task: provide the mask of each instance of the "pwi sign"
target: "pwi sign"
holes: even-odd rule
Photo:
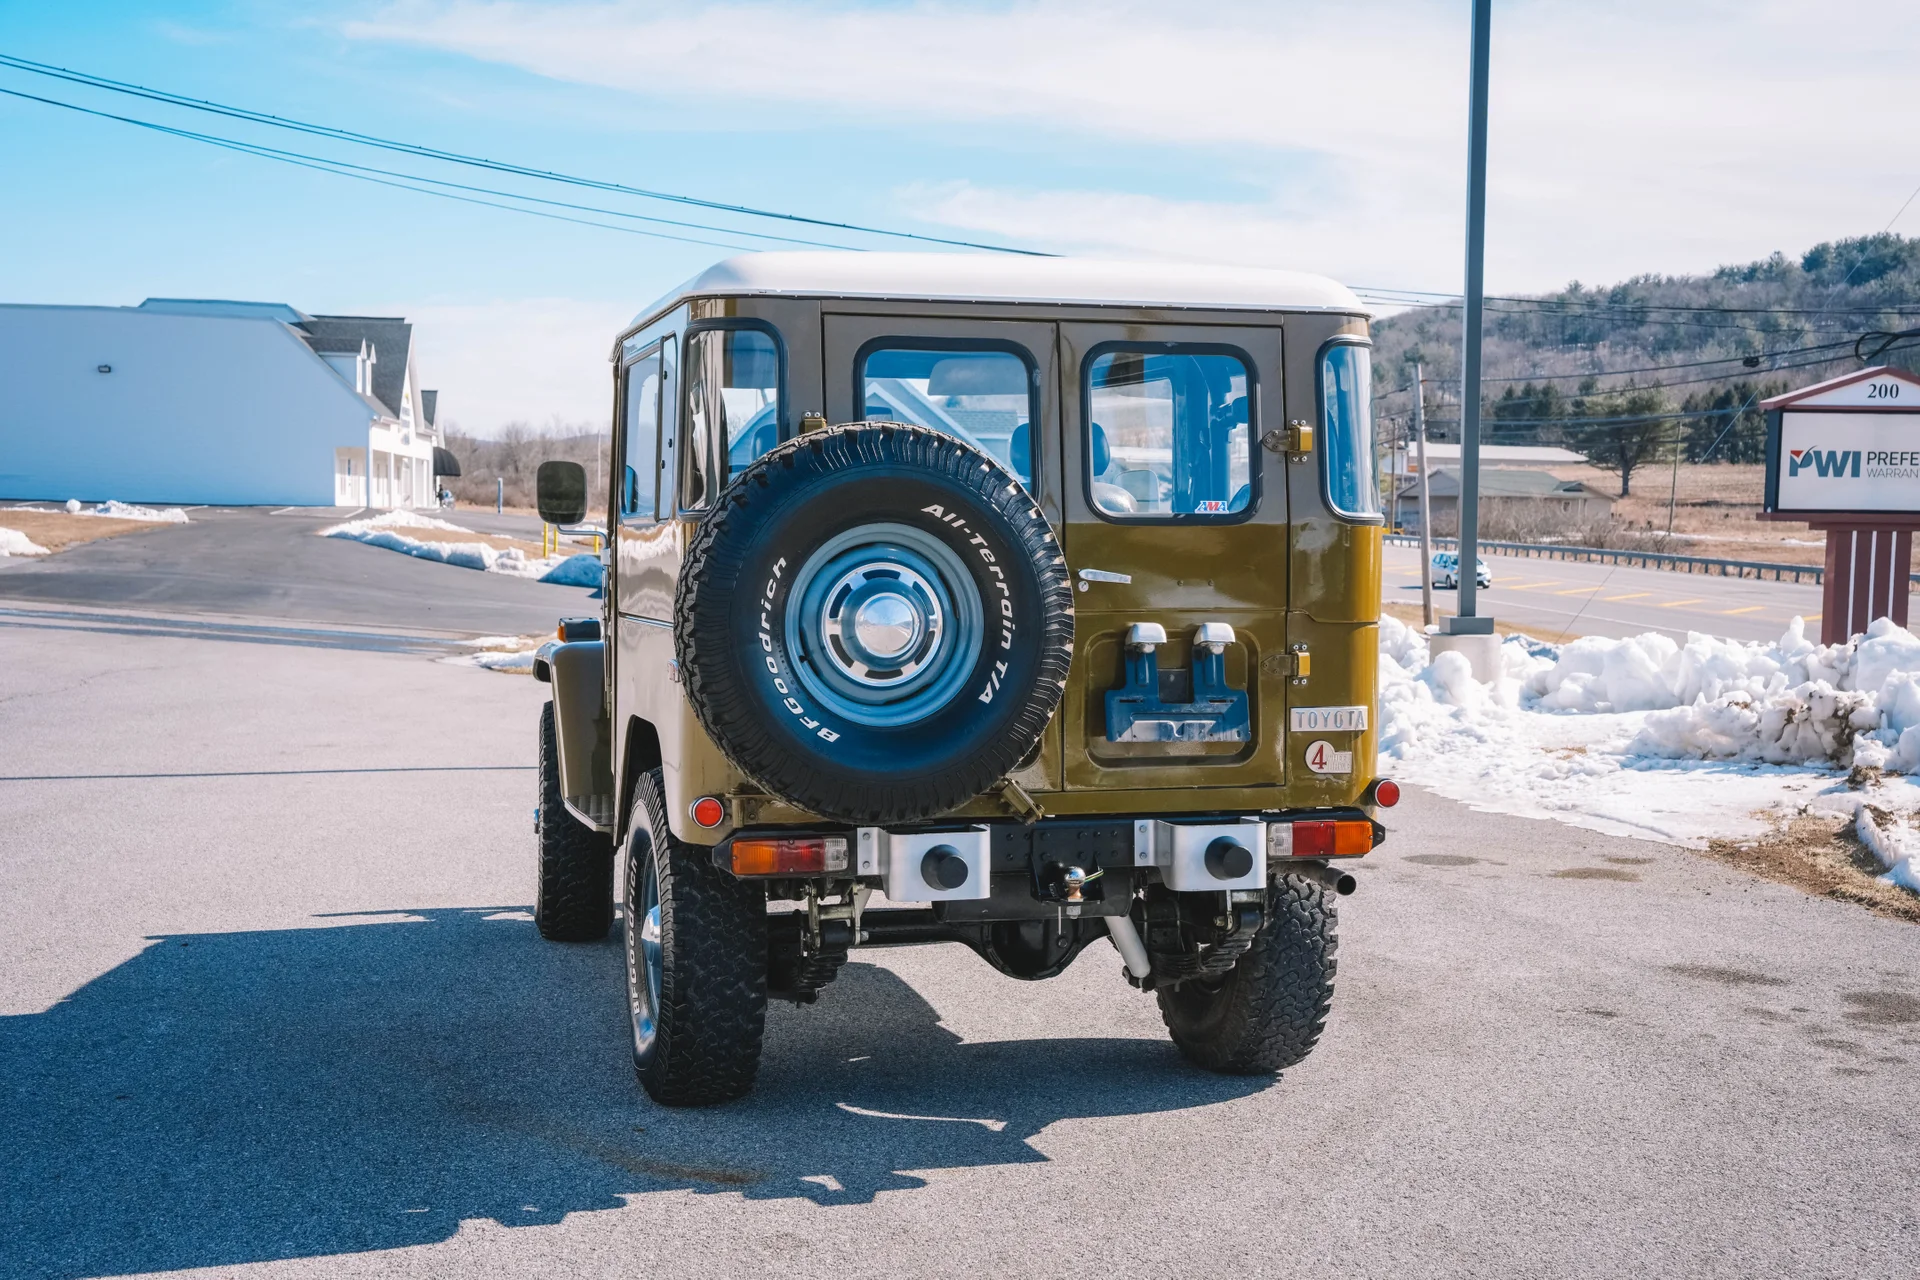
[[[1768,415],[1765,519],[1800,520],[1828,533],[1822,641],[1833,644],[1863,630],[1871,618],[1886,616],[1905,626],[1913,529],[1920,528],[1920,378],[1899,369],[1883,367],[1864,370],[1761,402]]]

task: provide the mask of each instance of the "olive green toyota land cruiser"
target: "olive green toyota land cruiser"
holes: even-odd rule
[[[717,264],[647,310],[614,346],[613,461],[602,616],[567,620],[535,661],[553,696],[541,715],[537,928],[555,941],[605,937],[622,877],[628,1008],[638,1079],[660,1103],[703,1105],[742,1096],[755,1079],[769,997],[812,1003],[849,957],[869,948],[958,942],[1017,979],[1051,978],[1092,945],[1158,1006],[1175,1043],[1194,1062],[1225,1073],[1268,1073],[1302,1060],[1320,1036],[1334,990],[1335,898],[1354,886],[1341,861],[1365,856],[1384,836],[1373,816],[1398,790],[1375,775],[1374,699],[1382,533],[1371,439],[1367,313],[1345,288],[1318,277],[1271,271],[976,255],[756,254]],[[544,518],[572,524],[587,515],[586,479],[575,463],[546,463],[539,490]]]

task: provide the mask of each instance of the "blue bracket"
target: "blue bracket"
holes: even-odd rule
[[[1157,654],[1152,646],[1130,647],[1126,653],[1125,685],[1105,693],[1108,741],[1117,742],[1244,742],[1251,739],[1248,693],[1226,686],[1224,646],[1195,644],[1191,670],[1190,701],[1170,702],[1163,700]]]

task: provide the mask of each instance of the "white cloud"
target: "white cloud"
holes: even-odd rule
[[[604,427],[610,415],[611,377],[608,355],[615,338],[632,318],[633,305],[555,298],[536,298],[453,305],[402,305],[377,313],[406,315],[415,325],[417,370],[425,387],[443,389],[436,416],[474,434],[491,434],[512,420],[543,427],[555,421]]]
[[[1169,5],[1133,0],[1083,0],[974,9],[946,3],[871,10],[842,3],[682,5],[405,0],[345,28],[352,37],[437,47],[566,81],[628,90],[699,113],[717,102],[779,106],[782,128],[949,122],[1018,130],[1100,142],[1187,143],[1223,158],[1222,189],[1243,190],[1247,173],[1274,172],[1274,199],[1258,204],[1209,200],[1205,189],[1171,198],[1149,171],[1132,191],[996,191],[973,185],[903,192],[907,208],[964,227],[1118,252],[1239,257],[1325,269],[1361,283],[1446,288],[1458,281],[1463,190],[1466,5],[1432,2]],[[1920,177],[1884,144],[1886,121],[1904,119],[1920,37],[1920,9],[1771,2],[1640,0],[1606,5],[1542,0],[1495,11],[1489,282],[1500,289],[1549,288],[1575,276],[1598,282],[1650,270],[1683,272],[1881,228]]]

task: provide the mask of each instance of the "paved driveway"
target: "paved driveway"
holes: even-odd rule
[[[77,546],[47,559],[0,558],[0,610],[9,605],[194,615],[298,624],[392,627],[445,635],[545,633],[562,614],[597,614],[600,606],[589,590],[453,568],[350,541],[316,537],[317,531],[352,514],[324,509],[205,508],[193,510],[188,525],[165,525]],[[523,517],[510,529],[538,539],[539,522]]]
[[[1277,1080],[1215,1078],[1184,1066],[1103,945],[1053,983],[1017,984],[955,946],[876,953],[854,964],[812,1009],[774,1008],[759,1091],[713,1111],[667,1112],[641,1096],[625,1063],[617,945],[545,945],[529,924],[533,727],[542,686],[415,655],[235,637],[0,631],[5,762],[0,779],[0,1015],[0,1275],[22,1280],[206,1268],[257,1276],[953,1276],[1911,1276],[1919,1252],[1920,932],[1742,876],[1680,850],[1480,813],[1414,792],[1345,903],[1337,1008],[1321,1051]]]

